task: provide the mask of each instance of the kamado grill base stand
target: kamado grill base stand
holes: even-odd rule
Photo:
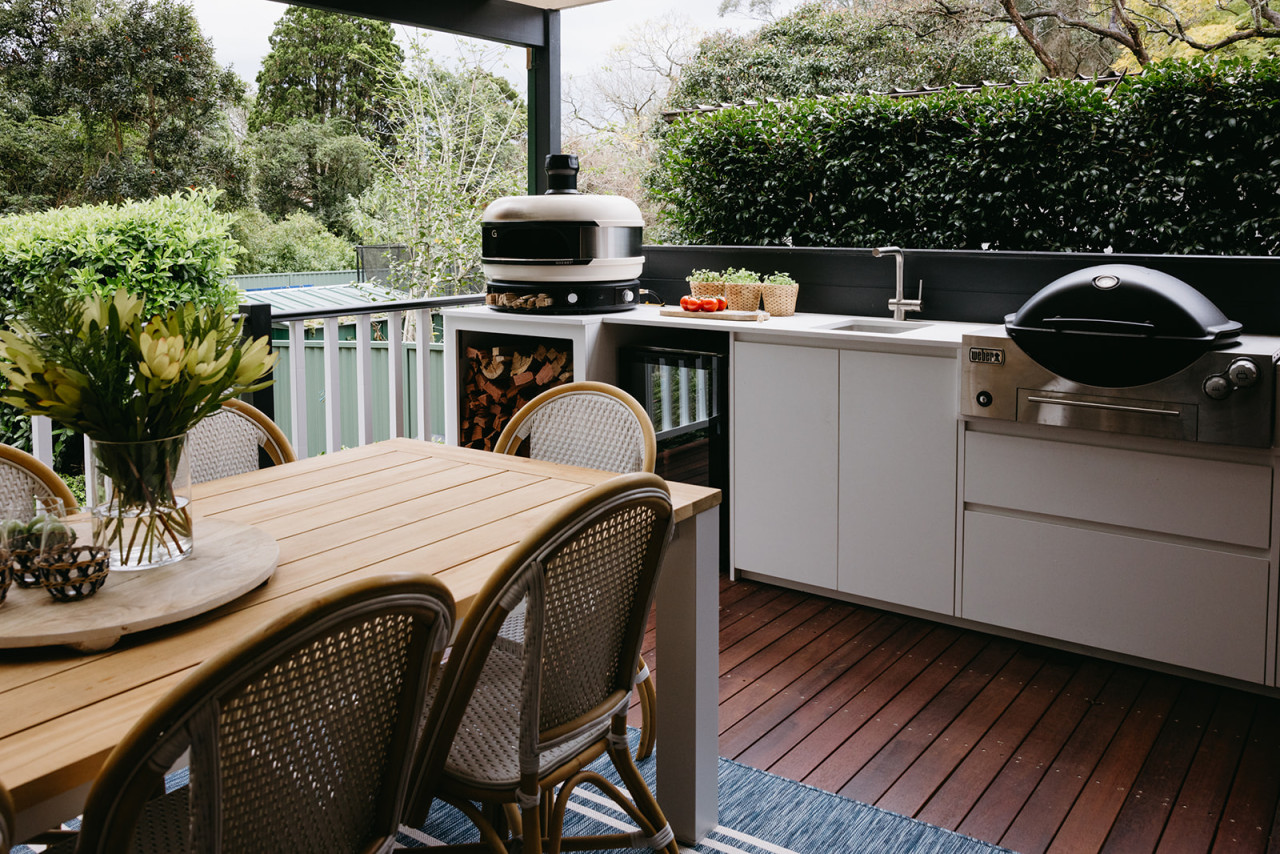
[[[584,314],[628,311],[635,308],[642,292],[637,279],[628,281],[603,283],[595,282],[567,283],[544,282],[540,283],[525,283],[491,282],[487,286],[486,305],[497,311],[524,314]]]

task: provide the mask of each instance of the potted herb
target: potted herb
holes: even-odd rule
[[[798,294],[798,283],[785,273],[776,272],[764,279],[761,285],[761,292],[765,310],[772,316],[794,316],[796,302]]]
[[[723,272],[699,269],[693,271],[687,278],[693,296],[698,298],[720,296],[724,295],[724,285],[725,281]]]
[[[725,295],[729,310],[742,311],[755,311],[759,308],[761,292],[760,276],[756,272],[741,268],[733,268],[725,272]]]

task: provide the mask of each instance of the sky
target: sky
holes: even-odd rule
[[[724,29],[739,31],[755,29],[760,22],[738,15],[719,17],[716,11],[720,0],[608,0],[600,3],[566,9],[561,14],[562,44],[562,74],[568,76],[588,73],[597,67],[610,48],[622,41],[630,28],[674,14],[682,15],[694,27],[706,33]],[[205,36],[212,39],[220,66],[231,65],[240,76],[250,83],[254,81],[262,58],[269,50],[268,38],[276,22],[288,6],[271,0],[189,0]],[[525,60],[523,50],[510,49],[504,59],[509,77],[523,85]],[[438,44],[445,50],[452,37],[435,33],[432,37],[432,49]]]

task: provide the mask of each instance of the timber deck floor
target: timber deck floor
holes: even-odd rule
[[[1280,852],[1280,700],[754,582],[721,580],[719,754],[739,762],[1021,852],[1116,852]],[[653,659],[652,629],[645,653],[661,691],[658,663]]]

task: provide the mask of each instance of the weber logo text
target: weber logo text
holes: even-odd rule
[[[998,365],[1005,365],[1004,353],[1003,349],[993,348],[969,347],[969,362]]]

